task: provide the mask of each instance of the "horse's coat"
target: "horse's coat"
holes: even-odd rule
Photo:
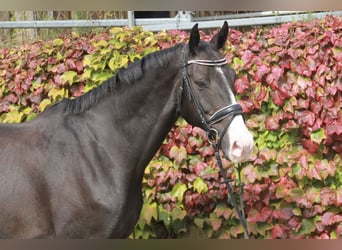
[[[141,184],[144,170],[178,117],[179,91],[182,81],[181,49],[185,46],[187,59],[216,59],[222,57],[218,50],[223,47],[229,31],[226,23],[218,34],[212,39],[211,43],[200,41],[197,26],[191,31],[189,45],[180,44],[168,49],[153,53],[121,70],[117,74],[97,88],[80,97],[73,100],[66,99],[50,107],[39,115],[32,121],[20,124],[0,124],[0,238],[125,238],[131,233],[138,219],[142,205]],[[235,101],[226,88],[232,88],[235,77],[233,70],[226,65],[217,70],[213,67],[192,65],[187,68],[194,89],[208,116],[220,108]],[[227,156],[235,156],[228,151],[235,150],[236,160],[248,160],[253,141],[244,124],[236,120],[241,131],[228,132],[226,138],[222,138],[222,148]],[[181,115],[190,123],[202,127],[186,89],[183,94]],[[214,126],[219,132],[225,127],[225,121],[223,120]],[[236,133],[234,141],[229,141],[229,133]],[[242,121],[240,116],[236,117]]]

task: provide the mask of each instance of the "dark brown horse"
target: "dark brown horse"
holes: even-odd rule
[[[122,69],[114,76],[95,89],[76,99],[66,99],[52,106],[29,122],[18,124],[4,124],[0,126],[0,238],[125,238],[131,233],[138,219],[142,204],[141,185],[144,169],[157,151],[168,132],[180,115],[190,123],[209,131],[209,137],[220,137],[219,144],[226,157],[235,162],[248,160],[254,140],[244,124],[240,107],[233,96],[234,73],[218,50],[224,46],[228,32],[228,26],[226,22],[210,42],[201,41],[196,24],[191,31],[189,44],[179,44],[171,48],[150,54]]]

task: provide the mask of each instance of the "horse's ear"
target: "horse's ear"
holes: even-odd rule
[[[195,56],[195,50],[197,47],[200,41],[200,36],[198,28],[198,24],[195,24],[192,29],[190,35],[189,45],[189,49],[193,56],[194,54]]]
[[[228,35],[229,28],[228,25],[227,21],[225,21],[220,31],[215,34],[213,38],[212,38],[210,42],[216,49],[220,49],[223,48],[226,42]]]

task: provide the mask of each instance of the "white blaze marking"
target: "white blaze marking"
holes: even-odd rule
[[[243,119],[242,114],[234,117],[227,131],[226,135],[230,145],[224,145],[229,148],[222,149],[226,151],[226,153],[230,160],[234,162],[239,162],[248,160],[252,151],[253,147],[253,137],[247,128]],[[227,83],[225,85],[230,97],[231,104],[236,104],[237,102],[233,92]],[[216,67],[217,71],[225,82],[227,82],[225,75],[223,71],[220,67]]]
[[[227,87],[227,90],[229,94],[230,99],[232,103],[230,104],[235,104],[237,103],[233,92],[229,86],[228,82],[227,84],[224,85]],[[217,70],[224,82],[227,82],[225,75],[221,67],[216,67]]]

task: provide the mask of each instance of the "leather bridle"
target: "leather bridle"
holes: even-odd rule
[[[202,124],[207,133],[209,142],[212,144],[216,144],[220,145],[221,141],[220,138],[222,138],[226,132],[234,117],[238,115],[243,115],[242,107],[238,104],[231,104],[224,107],[218,110],[208,118],[207,118],[202,105],[195,93],[192,86],[191,81],[187,72],[187,66],[194,64],[206,66],[211,67],[216,67],[225,65],[228,63],[225,58],[214,60],[190,60],[186,61],[185,56],[185,45],[182,50],[182,74],[183,80],[179,90],[178,107],[177,109],[180,114],[182,107],[183,92],[186,87],[189,93],[190,100],[194,105],[199,116]],[[227,124],[220,135],[216,129],[211,126],[225,119],[228,121]]]
[[[182,111],[182,102],[184,89],[187,89],[190,99],[194,106],[200,118],[202,124],[206,132],[209,143],[213,146],[218,165],[219,165],[222,177],[227,187],[231,202],[236,211],[244,230],[244,235],[245,239],[248,239],[248,233],[246,220],[243,206],[242,193],[242,188],[240,180],[240,175],[241,167],[238,165],[238,173],[240,190],[239,194],[241,211],[239,208],[230,184],[233,180],[227,178],[227,175],[222,163],[221,157],[219,153],[219,148],[221,144],[221,139],[223,138],[235,116],[244,114],[239,104],[230,104],[216,111],[208,118],[204,111],[203,107],[194,92],[187,70],[187,66],[193,64],[201,65],[211,67],[217,67],[226,65],[228,63],[225,58],[213,60],[186,60],[185,45],[182,49],[182,75],[183,79],[178,92],[178,104],[177,111],[180,115]],[[220,134],[212,125],[221,121],[226,120],[226,125]]]

